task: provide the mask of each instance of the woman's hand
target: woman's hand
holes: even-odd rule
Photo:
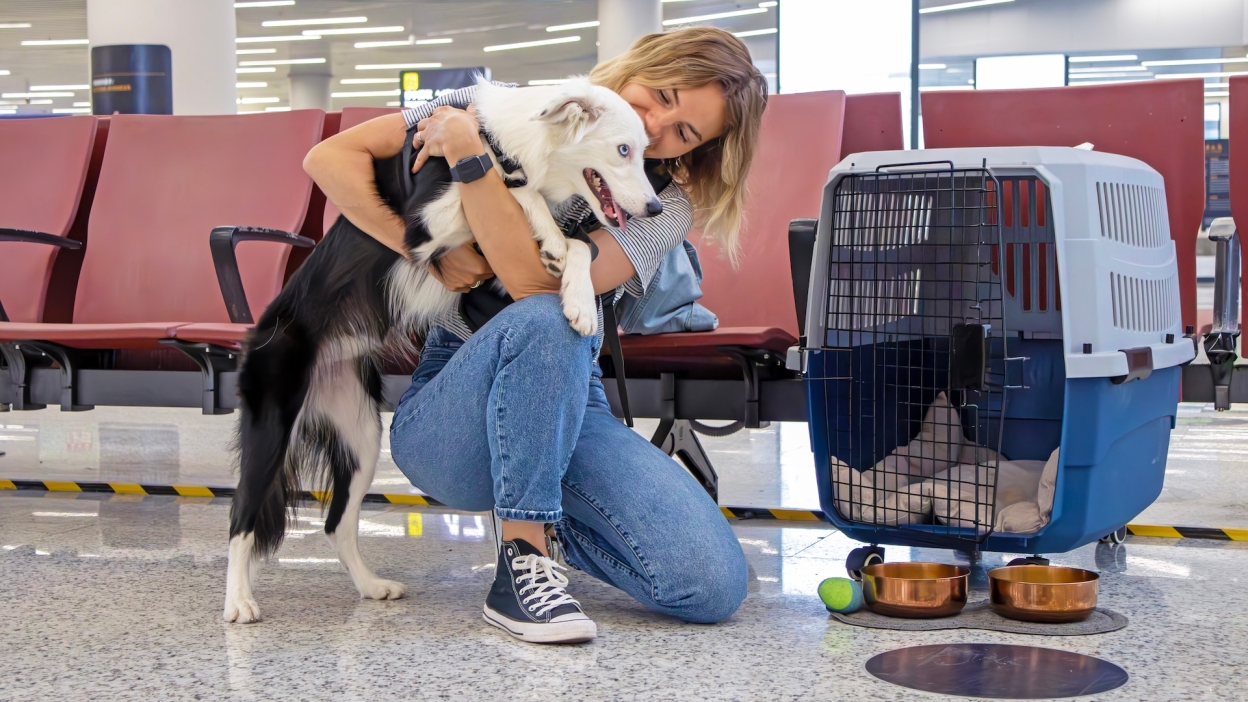
[[[448,290],[458,293],[465,293],[479,285],[484,281],[494,277],[494,273],[486,259],[475,251],[472,244],[466,244],[450,251],[440,259],[440,270],[430,265],[429,270]]]
[[[480,137],[480,126],[473,106],[466,110],[443,106],[437,108],[430,116],[418,123],[416,134],[413,139],[413,147],[418,153],[412,168],[413,173],[417,172],[430,157],[441,157],[453,164],[464,158],[485,153]]]

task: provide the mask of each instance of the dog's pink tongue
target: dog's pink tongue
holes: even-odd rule
[[[619,224],[619,228],[622,232],[626,230],[626,224],[628,216],[622,207],[616,206],[615,208],[616,212],[616,216]]]

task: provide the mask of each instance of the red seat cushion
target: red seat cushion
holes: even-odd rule
[[[174,338],[175,329],[183,323],[58,324],[48,324],[9,322],[0,324],[0,340],[8,341],[36,340],[53,342],[74,348],[91,349],[149,349],[160,348],[159,340]]]
[[[205,343],[237,349],[241,349],[241,343],[253,325],[226,323],[197,323],[179,327],[175,332],[176,339],[196,343]]]
[[[751,348],[768,349],[782,352],[797,342],[796,338],[782,329],[763,327],[721,327],[713,331],[693,333],[675,333],[644,336],[640,335],[628,335],[620,337],[626,363],[630,360],[651,357],[698,356],[717,356],[722,355],[717,349],[724,346],[742,346]]]
[[[90,115],[51,119],[0,120],[0,159],[6,164],[0,171],[0,227],[30,230],[61,236],[67,236],[75,219],[87,175],[98,119]],[[58,247],[29,243],[0,242],[0,298],[10,319],[19,322],[35,322],[43,319],[46,296],[54,261],[59,251]]]

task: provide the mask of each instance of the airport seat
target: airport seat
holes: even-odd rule
[[[1203,123],[1204,81],[1182,79],[1110,85],[991,91],[930,92],[921,94],[925,148],[951,148],[985,146],[1074,146],[1088,141],[1096,150],[1140,159],[1164,176],[1171,237],[1176,243],[1183,324],[1189,326],[1197,325],[1195,248],[1205,206],[1204,189],[1205,172]]]
[[[103,145],[99,120],[92,116],[76,116],[67,118],[8,120],[0,121],[0,154],[4,155],[5,167],[0,169],[0,321],[18,323],[44,322],[54,267],[61,251],[82,249],[85,237],[79,212],[88,213],[94,188],[90,170],[97,137]]]
[[[301,168],[304,155],[322,136],[324,114],[317,109],[280,113],[202,117],[127,115],[112,116],[103,163],[87,227],[89,244],[79,278],[72,323],[0,322],[0,341],[21,342],[21,347],[55,359],[63,375],[62,409],[87,408],[91,403],[76,399],[73,388],[78,367],[93,366],[102,371],[109,361],[100,354],[82,354],[83,350],[156,349],[172,343],[197,361],[207,382],[230,355],[196,338],[195,324],[208,324],[216,336],[238,318],[222,301],[214,259],[204,241],[210,231],[233,260],[234,246],[242,246],[233,275],[239,289],[256,309],[263,309],[281,289],[291,245],[312,246],[312,239],[298,235],[306,222],[313,183]],[[231,327],[240,339],[247,325]],[[129,396],[129,404],[149,404]]]
[[[847,96],[843,121],[841,159],[855,153],[904,149],[901,93],[871,93]]]
[[[1232,76],[1229,81],[1229,137],[1230,197],[1233,217],[1237,225],[1243,224],[1246,230],[1240,233],[1241,253],[1245,248],[1248,238],[1248,76]],[[1241,289],[1248,289],[1248,275],[1241,275]],[[1240,308],[1241,319],[1248,319],[1243,307]],[[1207,323],[1212,327],[1212,312],[1210,311]],[[1241,271],[1248,271],[1248,267],[1241,262]],[[1238,106],[1239,112],[1234,111]]]

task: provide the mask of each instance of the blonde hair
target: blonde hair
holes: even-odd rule
[[[665,161],[666,169],[675,181],[687,190],[695,209],[695,221],[703,233],[716,239],[731,260],[735,262],[746,194],[746,181],[756,146],[760,121],[767,102],[767,82],[752,62],[749,51],[742,41],[725,30],[711,27],[693,27],[641,37],[624,54],[597,65],[589,75],[592,82],[618,92],[631,82],[655,89],[692,89],[715,83],[722,88],[726,103],[724,134],[698,146],[683,156]]]

